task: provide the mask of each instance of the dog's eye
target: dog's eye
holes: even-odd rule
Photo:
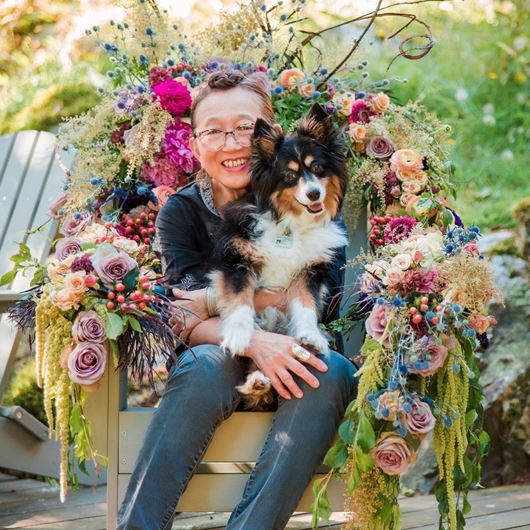
[[[315,161],[313,161],[310,166],[311,173],[312,172],[316,174],[322,173],[324,169],[322,165]]]
[[[291,182],[297,179],[298,179],[298,175],[295,171],[291,170],[286,170],[284,173],[284,177],[286,181]]]

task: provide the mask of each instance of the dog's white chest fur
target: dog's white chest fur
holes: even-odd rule
[[[338,225],[327,220],[317,224],[310,218],[307,223],[302,217],[296,220],[289,219],[278,222],[272,219],[270,215],[259,215],[256,231],[260,234],[254,243],[258,254],[264,261],[258,284],[262,287],[275,288],[273,287],[287,288],[295,275],[308,265],[330,261],[333,256],[332,250],[347,244],[347,238],[343,231]]]

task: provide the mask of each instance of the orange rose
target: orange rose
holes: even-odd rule
[[[400,392],[398,391],[391,392],[386,392],[379,397],[377,409],[380,411],[387,409],[388,415],[383,415],[383,419],[387,421],[392,421],[396,420],[397,415],[399,406]]]
[[[297,88],[299,92],[305,99],[310,99],[315,91],[315,85],[311,83],[306,83],[308,84],[303,84]]]
[[[486,332],[490,326],[491,323],[489,317],[482,315],[473,315],[468,320],[469,324],[478,334],[482,334]]]
[[[417,172],[423,169],[423,164],[422,157],[414,151],[410,149],[401,149],[394,152],[390,159],[391,169],[397,173],[398,171],[403,172]]]
[[[352,123],[349,127],[348,132],[351,138],[354,142],[363,142],[366,137],[366,129],[364,125]]]
[[[368,99],[368,103],[374,112],[383,113],[387,111],[389,107],[390,101],[389,97],[384,93],[380,93],[375,95],[374,95]]]
[[[293,68],[282,71],[280,75],[278,80],[281,86],[286,89],[291,88],[304,81],[305,79],[305,75],[299,68]]]

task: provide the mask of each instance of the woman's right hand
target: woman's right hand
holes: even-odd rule
[[[327,365],[312,353],[309,359],[303,363],[293,356],[292,347],[298,343],[295,338],[261,330],[255,330],[249,347],[246,352],[246,356],[250,357],[261,371],[271,380],[271,384],[275,388],[279,395],[286,399],[291,399],[291,394],[298,398],[304,397],[302,391],[293,378],[293,374],[298,376],[313,388],[318,388],[320,382],[303,364],[307,364],[322,372],[327,372]]]

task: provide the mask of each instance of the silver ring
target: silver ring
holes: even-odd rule
[[[309,351],[298,344],[294,343],[291,349],[291,350],[294,355],[294,357],[301,361],[306,362],[310,359],[311,355]]]

